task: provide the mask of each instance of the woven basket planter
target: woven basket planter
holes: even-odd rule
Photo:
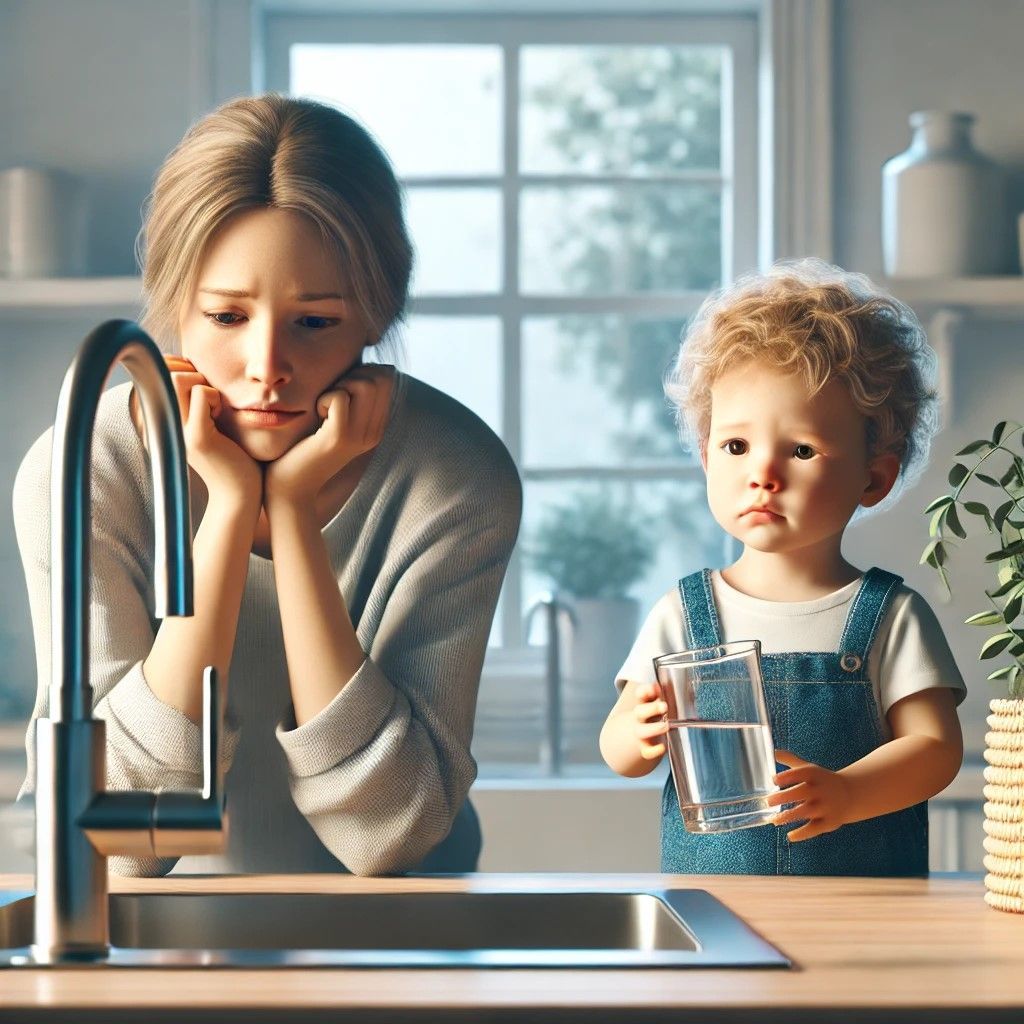
[[[985,814],[984,831],[986,904],[1005,911],[1024,913],[1024,699],[995,699],[990,702],[991,714],[986,718],[990,730],[986,735],[984,780]]]

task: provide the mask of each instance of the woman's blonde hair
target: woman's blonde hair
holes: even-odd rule
[[[328,251],[335,254],[369,328],[371,341],[383,340],[403,316],[412,264],[412,251],[403,218],[401,192],[387,157],[365,129],[337,109],[311,100],[268,94],[231,100],[193,125],[159,170],[136,245],[146,301],[141,324],[161,345],[175,350],[182,302],[192,294],[203,253],[210,239],[227,218],[243,210],[269,207],[297,211],[307,216],[318,226]]]
[[[834,378],[842,382],[865,419],[868,457],[892,453],[900,458],[900,493],[922,473],[939,419],[935,386],[937,360],[918,319],[909,307],[877,288],[865,275],[847,272],[818,259],[778,262],[766,273],[746,276],[707,298],[687,328],[674,366],[665,377],[665,393],[673,405],[684,446],[704,458],[710,427],[712,386],[723,373],[751,360],[802,376],[813,396]]]

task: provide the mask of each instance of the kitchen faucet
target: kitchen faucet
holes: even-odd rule
[[[105,721],[93,717],[89,676],[90,494],[92,433],[101,392],[114,365],[121,361],[130,374],[141,400],[152,474],[155,533],[155,616],[192,615],[192,567],[188,471],[180,415],[169,373],[157,346],[136,323],[112,319],[98,326],[85,340],[66,373],[58,401],[51,460],[51,669],[48,717],[36,720],[35,879],[33,960],[44,964],[103,959],[109,950],[108,871],[106,858],[112,855],[168,856],[219,851],[227,836],[227,817],[218,770],[219,695],[216,669],[211,665],[204,670],[202,734],[203,788],[198,792],[106,791]]]

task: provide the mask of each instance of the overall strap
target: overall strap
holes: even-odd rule
[[[680,579],[679,586],[681,600],[688,633],[689,643],[692,648],[701,648],[721,645],[721,632],[711,586],[711,570],[705,569]]]
[[[845,672],[858,675],[866,674],[867,658],[889,604],[896,590],[903,582],[902,577],[873,566],[866,572],[849,612],[839,646],[840,665]]]

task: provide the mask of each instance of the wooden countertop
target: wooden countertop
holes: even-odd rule
[[[997,911],[984,904],[981,879],[939,876],[926,880],[671,875],[491,874],[456,877],[369,879],[329,875],[111,879],[112,892],[341,892],[464,891],[482,888],[630,889],[652,887],[689,887],[709,890],[794,961],[794,970],[519,970],[282,969],[278,970],[0,969],[0,1020],[48,1019],[101,1020],[175,1020],[189,1009],[189,1020],[266,1020],[483,1021],[541,1020],[578,1021],[774,1021],[1024,1021],[1024,916]],[[0,889],[32,889],[31,878],[0,875]]]

